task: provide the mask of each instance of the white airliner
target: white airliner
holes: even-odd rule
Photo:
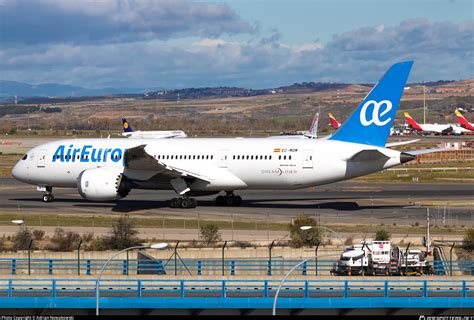
[[[460,135],[464,133],[468,133],[470,130],[466,129],[459,125],[455,124],[420,124],[413,119],[407,111],[404,114],[406,121],[411,128],[416,131],[426,133],[431,133],[445,135],[452,134],[456,135]]]
[[[386,148],[385,145],[413,62],[407,61],[393,65],[366,97],[346,122],[331,136],[325,139],[275,139],[261,138],[153,139],[69,139],[46,143],[32,149],[19,160],[12,170],[13,177],[26,183],[37,185],[39,190],[45,191],[43,201],[53,201],[52,187],[76,187],[81,196],[91,201],[108,201],[125,197],[133,189],[174,190],[178,196],[170,201],[171,207],[191,208],[196,206],[196,200],[192,196],[216,194],[225,190],[227,195],[216,197],[217,205],[241,205],[241,197],[233,193],[237,190],[250,189],[296,189],[321,185],[365,175],[405,163],[414,159],[416,154],[427,153],[432,150],[423,150],[408,153]]]
[[[123,127],[123,131],[122,135],[126,137],[135,139],[152,138],[160,139],[173,138],[184,138],[188,136],[184,132],[179,130],[159,131],[134,131],[131,127],[126,118],[122,118]]]

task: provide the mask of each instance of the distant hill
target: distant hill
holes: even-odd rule
[[[70,102],[97,99],[110,96],[118,96],[141,97],[145,99],[158,99],[167,100],[242,97],[249,97],[281,93],[288,94],[311,93],[331,90],[357,92],[367,92],[374,84],[351,84],[339,83],[305,82],[275,88],[259,89],[252,89],[236,87],[218,87],[190,88],[166,90],[160,89],[146,90],[142,88],[108,88],[92,89],[75,86],[52,83],[34,85],[13,81],[0,80],[0,100],[8,103],[13,102],[15,96],[18,96],[18,103],[49,103]],[[416,83],[407,84],[414,90],[421,90],[424,85],[427,92],[446,93],[474,93],[474,79],[465,79],[460,81],[450,81],[442,80],[434,82]]]
[[[131,94],[142,93],[146,90],[138,88],[111,88],[91,89],[75,86],[51,83],[35,85],[13,81],[0,80],[0,97],[14,97],[16,94],[20,100],[26,97],[72,97],[95,96],[101,96],[121,94]]]
[[[204,88],[191,88],[171,90],[164,90],[152,92],[146,92],[144,95],[144,99],[164,99],[168,100],[185,99],[214,98],[239,97],[247,97],[279,93],[294,93],[317,92],[325,90],[337,89],[349,87],[347,84],[333,83],[326,83],[304,82],[302,83],[295,83],[291,85],[276,88],[262,89],[253,89],[234,87],[216,87],[212,88],[208,87]]]

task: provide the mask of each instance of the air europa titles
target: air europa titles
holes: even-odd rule
[[[63,145],[58,146],[54,154],[52,161],[65,162],[84,162],[105,162],[110,159],[114,162],[119,162],[122,158],[123,150],[119,148],[95,148],[91,145],[85,145],[80,148],[75,148],[72,144],[67,148]]]

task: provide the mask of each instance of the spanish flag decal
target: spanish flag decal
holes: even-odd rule
[[[275,147],[274,152],[281,152],[281,148],[276,148]]]

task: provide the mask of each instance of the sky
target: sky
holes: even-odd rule
[[[358,0],[208,0],[204,1],[174,0],[0,0],[0,79],[36,84],[45,83],[58,83],[93,88],[172,88],[222,86],[234,86],[252,88],[271,88],[305,81],[359,83],[376,82],[392,63],[403,60],[415,60],[409,82],[466,79],[474,76],[474,0]]]

